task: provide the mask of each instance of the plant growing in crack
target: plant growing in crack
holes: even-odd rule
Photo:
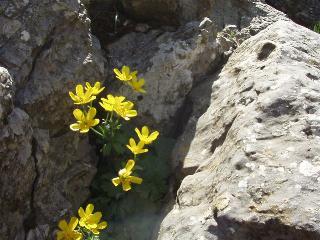
[[[136,127],[134,131],[136,134],[137,140],[130,136],[125,128],[133,117],[137,117],[138,113],[133,102],[128,100],[123,96],[117,96],[110,94],[100,98],[98,104],[93,103],[105,89],[99,81],[92,85],[87,81],[84,85],[80,84],[76,86],[75,92],[68,92],[76,107],[73,112],[76,122],[70,125],[70,130],[84,134],[91,132],[95,135],[96,142],[102,159],[108,162],[107,176],[114,176],[106,180],[112,183],[114,187],[121,186],[122,192],[129,192],[133,187],[133,185],[139,185],[143,183],[143,179],[139,175],[136,170],[144,171],[144,167],[139,164],[139,156],[150,151],[147,147],[153,143],[159,136],[159,131],[150,131],[149,127],[144,126],[140,129]],[[79,217],[71,217],[70,221],[62,220],[58,223],[57,240],[96,240],[100,239],[100,232],[107,228],[107,221],[101,221],[102,213],[98,212],[94,213],[94,205],[90,202],[85,210],[80,207],[78,211]],[[114,72],[117,79],[139,93],[147,93],[144,89],[145,81],[143,78],[138,78],[138,71],[131,71],[128,66],[123,66],[121,70],[115,68]],[[120,195],[116,198],[124,197],[126,195]],[[125,161],[122,159],[130,159]],[[127,152],[131,153],[128,156]]]
[[[313,31],[320,34],[320,22],[317,22],[314,26]]]

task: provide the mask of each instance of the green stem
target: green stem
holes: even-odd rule
[[[92,127],[91,130],[100,136],[104,138],[104,135],[100,132]]]

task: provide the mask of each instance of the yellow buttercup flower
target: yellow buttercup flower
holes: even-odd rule
[[[149,136],[149,128],[147,126],[143,126],[141,132],[140,131],[138,128],[135,128],[135,132],[136,132],[141,142],[143,142],[145,144],[150,144],[155,140],[156,140],[159,134],[159,132],[157,131],[152,132]]]
[[[80,133],[87,133],[90,129],[90,128],[99,124],[100,120],[98,119],[94,119],[94,118],[96,114],[96,109],[92,107],[90,107],[88,113],[86,114],[79,109],[75,109],[73,112],[74,117],[77,119],[77,123],[72,124],[70,125],[70,129],[74,131],[80,131]]]
[[[94,207],[94,205],[92,204],[88,204],[85,210],[81,207],[79,208],[78,213],[80,217],[79,225],[87,229],[95,234],[99,234],[99,231],[105,229],[107,226],[107,222],[103,221],[104,222],[100,222],[100,221],[102,217],[102,213],[100,212],[93,213]]]
[[[145,85],[145,80],[143,78],[139,79],[138,78],[134,78],[130,81],[128,81],[128,83],[132,88],[134,91],[142,93],[146,93],[147,92],[143,89],[144,83]]]
[[[115,112],[121,117],[128,121],[130,118],[138,116],[137,115],[137,111],[132,109],[134,106],[133,102],[127,101],[120,105],[119,107],[115,108]]]
[[[78,224],[78,218],[74,217],[72,217],[69,223],[69,225],[65,220],[61,220],[58,225],[60,229],[57,233],[57,240],[80,240],[83,238],[82,234],[75,230]]]
[[[97,95],[102,92],[105,88],[106,87],[101,87],[101,83],[99,82],[97,82],[93,85],[95,86],[91,86],[89,82],[86,82],[86,86],[85,89],[87,90],[91,89],[92,93],[92,95]]]
[[[126,145],[129,150],[135,155],[137,155],[143,153],[148,152],[148,149],[144,149],[143,146],[144,148],[144,144],[141,140],[137,145],[134,139],[132,138],[130,138],[129,143],[129,145]]]
[[[137,71],[130,72],[130,68],[127,66],[123,66],[121,70],[120,72],[120,70],[116,68],[114,70],[115,75],[116,73],[116,78],[117,78],[122,81],[129,81],[136,77],[137,73]]]
[[[110,111],[110,112],[114,111],[119,108],[124,104],[125,97],[121,96],[114,96],[110,94],[106,96],[108,97],[106,98],[101,98],[101,102],[99,103],[106,111]]]
[[[118,173],[118,177],[112,179],[112,183],[116,186],[117,186],[120,184],[122,185],[123,191],[129,191],[131,188],[131,183],[140,184],[142,183],[143,179],[135,176],[131,176],[133,167],[134,167],[135,163],[135,161],[133,160],[129,160],[126,165],[124,169],[121,169]]]
[[[74,92],[69,92],[69,94],[71,98],[74,102],[74,104],[86,104],[90,102],[91,102],[96,99],[96,96],[93,95],[93,89],[87,89],[85,92],[83,86],[79,84],[79,85],[76,86],[76,94],[72,93]]]

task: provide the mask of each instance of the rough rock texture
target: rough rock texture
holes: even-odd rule
[[[267,3],[279,10],[285,13],[292,19],[296,22],[302,25],[313,28],[314,24],[315,24],[320,21],[320,0],[306,0],[302,1],[296,0],[266,0],[266,4]]]
[[[99,46],[89,31],[90,22],[82,5],[76,0],[61,1],[49,0],[26,0],[22,1],[6,0],[0,2],[0,66],[5,67],[0,69],[0,116],[1,132],[0,137],[1,171],[0,203],[1,207],[0,216],[7,221],[1,221],[0,231],[1,239],[45,239],[50,231],[49,227],[64,215],[77,208],[88,195],[88,186],[95,172],[95,157],[87,143],[87,139],[69,131],[68,126],[73,120],[72,112],[73,106],[68,94],[78,82],[100,80],[104,70],[104,64],[99,52]]]
[[[251,21],[255,21],[258,23],[268,25],[268,22],[273,21],[271,16],[278,18],[280,14],[276,11],[264,4],[259,0],[189,0],[156,0],[152,1],[144,0],[122,0],[123,5],[125,10],[128,14],[136,19],[141,20],[172,25],[179,24],[184,24],[191,21],[200,20],[206,17],[211,18],[219,28],[220,30],[228,25],[236,25],[240,29],[250,26]]]
[[[156,124],[158,128],[171,132],[172,127],[176,128],[182,125],[181,113],[186,103],[186,98],[193,88],[206,81],[207,76],[214,72],[241,42],[265,28],[272,23],[280,19],[285,19],[284,15],[265,4],[259,2],[240,5],[244,15],[240,23],[231,12],[240,6],[232,1],[227,1],[228,10],[225,15],[217,15],[216,11],[212,15],[212,20],[206,17],[200,21],[192,21],[180,27],[176,31],[152,30],[145,33],[135,32],[127,34],[107,47],[108,58],[112,66],[119,67],[123,65],[127,65],[140,71],[140,76],[145,78],[147,94],[141,98],[140,94],[133,95],[131,90],[126,87],[121,88],[120,92],[134,100],[139,100],[139,113],[147,123]],[[217,31],[222,29],[224,25],[228,25],[224,31],[228,32],[228,36],[220,33],[217,38]],[[232,29],[229,24],[237,24]],[[202,4],[201,0],[193,5]],[[110,79],[114,75],[110,70]],[[143,7],[143,3],[136,5]]]
[[[279,21],[243,43],[234,53],[213,84],[210,107],[197,123],[195,134],[185,158],[181,158],[182,166],[197,168],[197,172],[184,179],[178,191],[176,204],[173,209],[162,222],[158,240],[181,239],[240,239],[291,239],[320,239],[319,216],[320,201],[319,188],[319,180],[320,166],[319,156],[320,81],[320,35],[288,21]]]
[[[192,22],[174,32],[163,32],[159,30],[153,30],[147,34],[143,33],[131,33],[123,37],[118,41],[110,45],[108,49],[109,56],[114,66],[130,65],[133,69],[138,69],[146,80],[146,88],[147,94],[143,95],[134,93],[127,85],[120,88],[121,94],[135,100],[138,100],[139,114],[143,116],[144,123],[148,123],[158,124],[157,128],[166,128],[169,132],[176,122],[170,121],[176,118],[177,111],[183,106],[186,96],[197,81],[201,81],[201,77],[221,64],[222,56],[222,51],[215,39],[216,31],[215,26],[209,22],[203,28],[199,27],[199,22]],[[208,33],[204,32],[206,28]]]

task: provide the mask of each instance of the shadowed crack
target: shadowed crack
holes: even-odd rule
[[[211,151],[213,155],[215,151],[215,150],[224,143],[228,134],[228,133],[232,126],[237,116],[237,114],[228,124],[224,126],[224,130],[220,137],[216,139],[213,140],[211,144],[210,151]]]
[[[25,236],[25,240],[27,240],[27,235],[28,231],[35,228],[36,226],[36,210],[34,204],[35,193],[38,182],[40,175],[40,173],[38,165],[38,160],[36,156],[37,148],[38,144],[36,139],[33,136],[32,141],[32,153],[31,155],[34,161],[35,172],[36,174],[34,179],[32,185],[30,200],[30,212],[29,214],[24,221],[24,227],[26,235]]]

